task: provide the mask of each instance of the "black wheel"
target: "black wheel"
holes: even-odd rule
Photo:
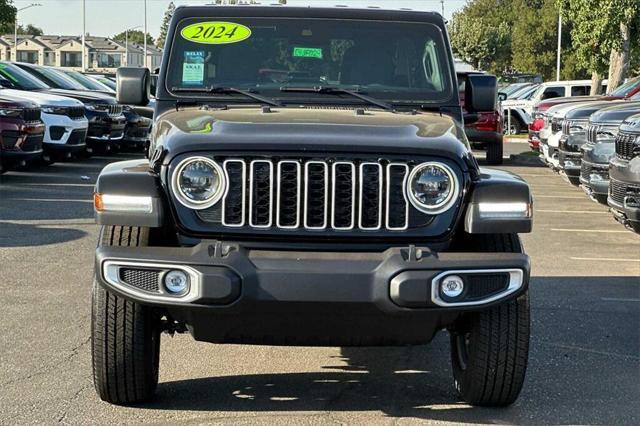
[[[92,323],[91,327],[93,376],[95,388],[100,398],[105,401],[116,404],[129,404],[148,400],[153,397],[158,381],[160,338],[160,320],[150,308],[125,299],[106,290],[94,280],[92,298]],[[103,228],[99,244],[111,246],[148,246],[149,233],[147,228],[110,226]]]
[[[499,143],[494,143],[487,145],[486,158],[487,163],[493,165],[499,165],[503,163],[503,143],[501,142]]]
[[[506,406],[512,404],[517,398],[523,386],[528,359],[530,328],[530,314],[528,292],[514,300],[486,310],[468,314],[462,317],[451,331],[451,356],[455,387],[462,398],[470,404],[482,406]],[[518,235],[506,234],[484,235],[473,242],[478,250],[488,252],[522,252]]]

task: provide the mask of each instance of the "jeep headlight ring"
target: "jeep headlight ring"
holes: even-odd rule
[[[179,163],[172,177],[171,184],[172,190],[177,200],[186,207],[198,210],[206,209],[216,204],[225,195],[227,187],[227,182],[225,174],[222,168],[215,161],[206,157],[198,156],[188,158]]]
[[[425,162],[414,167],[408,177],[405,190],[408,198],[412,205],[418,210],[424,213],[433,215],[447,211],[455,203],[460,190],[460,187],[457,176],[451,168],[445,164],[438,162]]]

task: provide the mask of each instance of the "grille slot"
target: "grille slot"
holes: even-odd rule
[[[68,110],[68,115],[71,119],[76,120],[80,120],[85,118],[85,112],[84,107],[69,107]]]
[[[121,281],[126,284],[137,288],[144,291],[158,293],[159,291],[160,272],[156,270],[122,268],[119,272],[120,278]]]
[[[637,135],[621,133],[616,137],[615,146],[616,156],[621,159],[630,160],[634,158],[634,156],[639,154],[634,153],[634,147],[636,151],[640,151],[640,140],[638,144],[634,143],[639,136]]]
[[[597,125],[591,125],[588,127],[587,136],[587,142],[590,143],[595,144],[597,141],[597,135],[599,130],[599,126]]]
[[[40,121],[41,119],[41,110],[38,108],[27,108],[23,110],[22,115],[24,120],[28,122],[35,121]]]
[[[405,186],[409,173],[409,165],[399,162],[382,164],[378,162],[342,160],[338,161],[324,161],[309,159],[284,159],[278,160],[230,158],[222,163],[227,179],[227,190],[220,204],[196,213],[205,222],[221,224],[226,227],[242,227],[247,226],[258,229],[323,230],[347,231],[355,229],[374,231],[384,228],[388,230],[405,230],[409,228],[410,206],[405,194]]]

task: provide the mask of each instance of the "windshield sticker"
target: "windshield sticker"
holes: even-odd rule
[[[204,82],[204,51],[184,51],[184,58],[182,80],[183,84],[190,85],[202,85]]]
[[[182,29],[181,36],[186,40],[193,42],[207,44],[227,44],[240,42],[247,39],[251,36],[251,30],[247,27],[238,23],[226,22],[216,22],[203,22],[189,25]]]
[[[293,47],[293,57],[299,57],[310,58],[323,59],[323,51],[321,48],[299,47]]]

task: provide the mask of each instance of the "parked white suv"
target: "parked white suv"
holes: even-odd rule
[[[511,110],[511,121],[517,120],[521,128],[526,127],[532,120],[532,114],[534,105],[543,100],[554,98],[563,97],[585,96],[590,94],[591,80],[573,80],[569,81],[560,81],[546,82],[539,85],[537,89],[531,96],[526,99],[503,100],[501,103],[505,120]],[[599,92],[603,94],[606,92],[607,82],[605,79]]]
[[[40,85],[25,77],[19,70],[11,69],[5,66],[0,66],[0,93],[34,102],[41,108],[41,118],[45,125],[45,133],[43,143],[43,158],[47,163],[60,159],[69,158],[74,152],[83,152],[86,147],[86,138],[88,127],[88,121],[85,115],[84,104],[78,100],[41,91],[48,86]],[[15,87],[11,81],[20,83],[23,90],[12,89],[6,87]]]

